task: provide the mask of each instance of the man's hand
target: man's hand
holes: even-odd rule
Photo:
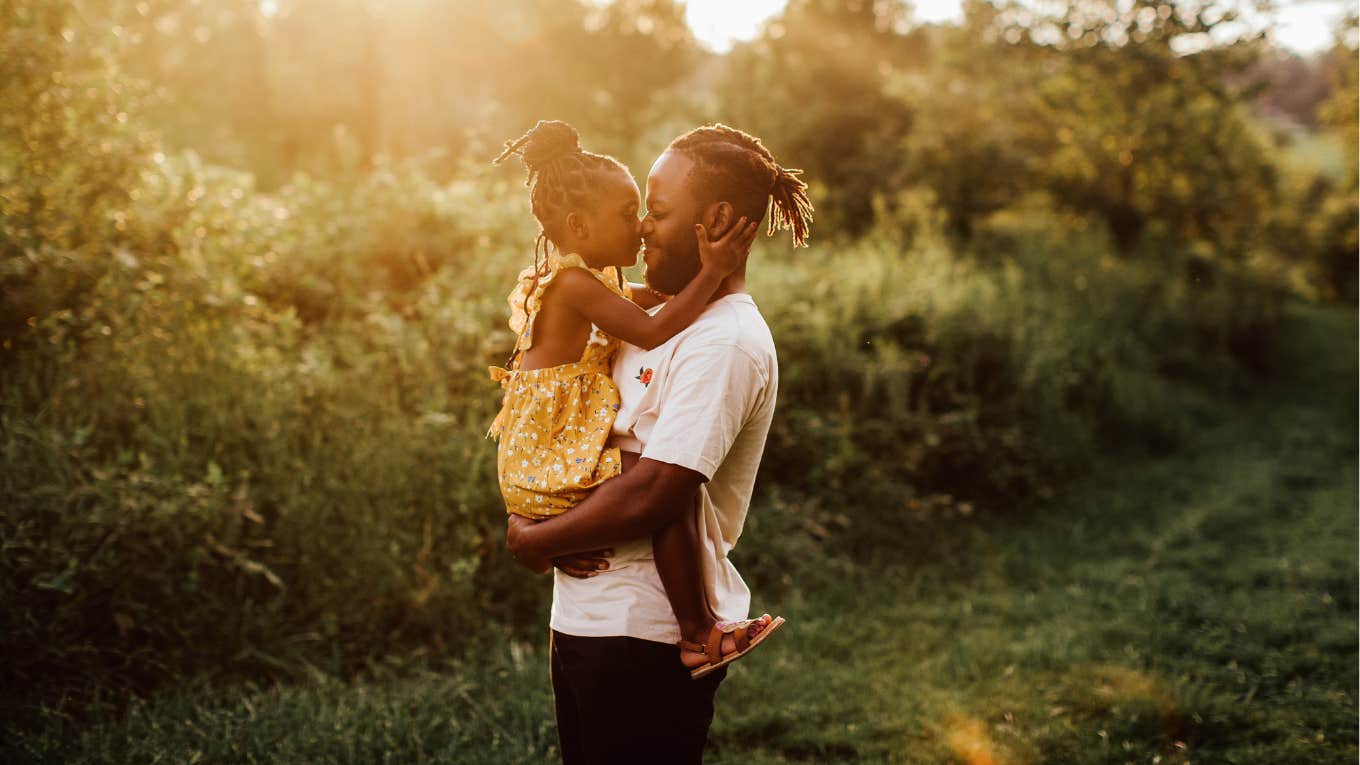
[[[545,559],[536,559],[526,551],[527,530],[531,528],[538,522],[518,515],[508,514],[507,519],[507,548],[516,561],[523,566],[536,573],[545,573],[552,569],[552,561]]]
[[[577,578],[589,578],[610,567],[607,558],[613,555],[612,547],[606,549],[577,554],[558,557],[552,560],[553,566],[570,576]]]
[[[599,485],[582,503],[567,512],[538,522],[511,515],[507,522],[507,547],[518,562],[534,571],[546,571],[554,559],[570,556],[599,559],[601,546],[623,544],[652,534],[693,508],[693,496],[705,479],[700,472],[663,462],[632,457],[626,451],[623,455],[624,473]]]
[[[537,558],[526,549],[530,531],[539,521],[533,520],[512,514],[507,516],[507,548],[518,563],[537,573],[545,573],[554,567],[575,578],[588,578],[610,567],[607,558],[613,556],[613,549],[609,548],[561,556],[549,560]]]

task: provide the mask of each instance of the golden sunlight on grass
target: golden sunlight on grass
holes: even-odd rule
[[[1072,685],[1077,702],[1092,709],[1107,709],[1119,707],[1129,707],[1145,709],[1156,714],[1164,721],[1171,721],[1177,713],[1177,706],[1171,693],[1159,679],[1147,673],[1115,665],[1095,665],[1079,672]]]
[[[991,738],[985,721],[959,714],[949,716],[945,722],[945,740],[953,756],[968,765],[1005,765],[1009,760],[998,756],[998,748]]]

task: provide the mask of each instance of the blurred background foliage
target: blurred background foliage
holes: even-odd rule
[[[458,653],[501,626],[538,630],[544,588],[505,562],[492,444],[483,438],[498,393],[484,371],[510,350],[503,296],[530,255],[534,231],[519,173],[487,165],[498,144],[544,117],[574,122],[588,148],[621,156],[640,178],[672,136],[715,119],[759,134],[785,164],[805,168],[819,212],[811,250],[763,244],[751,259],[751,284],[781,351],[780,409],[763,464],[746,567],[755,583],[776,590],[820,551],[871,545],[885,518],[924,523],[941,513],[1002,512],[1082,471],[1095,454],[1169,450],[1208,416],[1204,401],[1249,388],[1268,368],[1282,299],[1356,299],[1356,58],[1352,17],[1329,52],[1306,61],[1273,48],[1258,34],[1221,39],[1233,16],[1215,4],[1082,0],[1047,16],[1029,6],[970,1],[958,26],[914,24],[909,3],[795,0],[752,41],[720,56],[698,46],[676,2],[277,0],[0,0],[0,587],[5,715],[73,714],[195,674],[235,677],[347,676],[390,658]]]

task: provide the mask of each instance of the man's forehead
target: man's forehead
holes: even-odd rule
[[[683,184],[693,164],[692,159],[669,150],[661,154],[652,166],[647,179],[647,193],[649,203],[658,204],[675,203],[677,197],[683,190]]]

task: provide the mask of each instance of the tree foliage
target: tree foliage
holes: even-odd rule
[[[1334,46],[1327,57],[1335,93],[1319,109],[1321,120],[1341,136],[1346,165],[1339,183],[1328,186],[1315,210],[1316,220],[1313,227],[1314,247],[1321,251],[1321,268],[1326,278],[1326,292],[1334,296],[1355,297],[1357,274],[1360,269],[1360,241],[1357,237],[1360,220],[1360,177],[1356,176],[1360,161],[1360,84],[1357,69],[1360,63],[1352,43],[1360,32],[1360,16],[1353,14],[1346,18]]]
[[[1257,55],[1255,38],[1188,52],[1234,19],[1230,11],[1153,2],[1073,2],[1049,16],[1023,5],[996,5],[977,1],[967,4],[963,25],[940,32],[940,51],[925,71],[903,77],[902,95],[919,108],[920,121],[905,142],[908,149],[907,178],[935,189],[957,232],[966,237],[978,217],[998,208],[1023,189],[1047,191],[1058,205],[1103,222],[1118,247],[1127,253],[1152,226],[1181,242],[1205,241],[1227,255],[1241,256],[1251,238],[1252,224],[1271,203],[1274,180],[1271,165],[1247,124],[1241,96],[1227,82]]]
[[[828,0],[793,0],[781,18],[768,25],[759,39],[731,53],[718,89],[718,113],[726,121],[761,136],[787,165],[803,168],[811,183],[821,223],[853,234],[873,221],[873,198],[892,189],[901,160],[898,142],[911,125],[911,107],[887,93],[888,73],[917,56],[915,41],[902,34],[909,6],[903,2],[832,2]]]
[[[472,0],[456,3],[427,0],[393,3],[376,0],[276,0],[264,16],[258,0],[201,3],[190,0],[150,0],[138,4],[124,24],[136,44],[127,57],[130,73],[156,83],[160,99],[153,118],[171,127],[169,138],[175,145],[194,146],[214,161],[257,168],[266,187],[282,182],[297,169],[326,175],[368,167],[376,155],[403,157],[436,152],[450,173],[468,149],[482,150],[546,117],[575,123],[599,150],[626,152],[693,66],[695,43],[674,0],[627,0],[600,7],[548,0]]]
[[[467,650],[497,625],[538,624],[543,592],[515,574],[499,543],[504,521],[485,429],[497,399],[484,370],[510,351],[503,296],[531,255],[534,230],[518,175],[486,167],[484,147],[545,116],[574,120],[591,147],[649,158],[666,143],[668,126],[718,118],[758,133],[787,166],[803,166],[818,195],[820,236],[796,258],[760,250],[751,261],[750,283],[781,347],[780,413],[770,433],[755,517],[782,530],[750,568],[769,581],[782,581],[781,560],[817,552],[832,526],[868,536],[914,529],[909,512],[1007,506],[1083,469],[1104,445],[1168,449],[1197,424],[1194,399],[1249,383],[1247,368],[1266,365],[1290,268],[1322,270],[1340,296],[1355,284],[1355,177],[1273,176],[1278,157],[1254,138],[1232,75],[1256,44],[1184,49],[1218,21],[1204,6],[1084,3],[1050,18],[1022,17],[1023,7],[970,2],[961,28],[912,27],[906,3],[798,0],[755,41],[725,58],[698,53],[674,2],[355,0],[0,0],[0,547],[2,715],[18,704],[53,720],[75,699],[159,688],[197,672],[248,678],[356,673],[396,654],[415,657]],[[1354,51],[1337,48],[1338,90],[1321,117],[1355,144]]]

